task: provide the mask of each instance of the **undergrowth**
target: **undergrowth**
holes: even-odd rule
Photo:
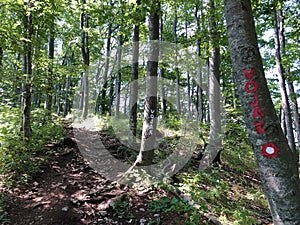
[[[53,145],[60,142],[63,138],[65,134],[61,120],[53,114],[50,120],[50,116],[46,116],[44,109],[37,109],[33,110],[31,119],[32,135],[29,143],[24,143],[21,128],[21,112],[19,108],[15,108],[3,105],[1,105],[0,112],[0,176],[1,180],[0,187],[7,187],[11,188],[17,184],[24,184],[28,182],[34,174],[38,172],[40,166],[46,159],[46,154],[49,144]],[[5,222],[5,217],[3,195],[0,195],[0,224]]]

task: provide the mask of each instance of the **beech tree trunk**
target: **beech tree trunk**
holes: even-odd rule
[[[196,98],[197,116],[197,121],[201,122],[199,123],[203,122],[203,95],[201,87],[202,83],[202,78],[201,65],[199,69],[199,67],[197,67],[197,89],[196,94],[197,94]],[[199,11],[200,9],[200,4],[198,1],[195,8],[194,19],[198,35],[200,34],[201,28]],[[200,65],[201,47],[201,41],[199,37],[196,40],[197,54],[199,62]]]
[[[129,142],[130,146],[134,146],[136,142],[137,128],[137,112],[138,90],[138,82],[137,82],[139,74],[139,45],[140,27],[139,23],[138,23],[134,25],[133,34],[133,49],[132,68],[132,72],[131,70],[132,76],[131,81],[129,103],[129,110],[130,122],[129,120],[130,128],[131,132],[129,132]],[[140,4],[140,0],[137,0],[136,5],[138,8]]]
[[[88,69],[90,61],[89,49],[88,44],[88,33],[86,29],[90,28],[89,27],[89,17],[88,13],[82,11],[81,15],[81,19],[80,24],[82,36],[81,42],[81,47],[82,57],[84,65],[84,71],[82,76],[83,98],[83,105],[82,118],[85,119],[87,118],[89,105],[89,83],[88,79],[89,79],[88,73]],[[83,5],[87,2],[83,1]]]
[[[282,10],[276,10],[277,7],[275,3],[274,5],[275,9],[274,14],[274,21],[275,25],[274,29],[275,51],[275,58],[277,70],[278,71],[279,87],[282,98],[282,108],[284,116],[284,120],[283,123],[285,123],[286,131],[286,136],[288,140],[289,145],[292,151],[296,154],[296,149],[293,128],[293,124],[291,114],[290,106],[287,92],[285,75],[284,74],[284,70],[282,62],[282,56],[284,51],[285,45],[284,28],[283,30],[284,24]]]
[[[147,63],[147,71],[146,92],[144,110],[144,117],[142,135],[141,146],[139,154],[136,161],[140,165],[151,165],[154,155],[155,134],[157,121],[157,77],[159,49],[158,45],[155,41],[159,41],[159,17],[160,5],[159,0],[156,0],[150,3],[153,4],[149,17],[149,35],[150,45],[151,45]]]
[[[220,103],[221,98],[220,81],[220,48],[218,42],[220,38],[217,33],[217,25],[215,15],[216,12],[214,0],[209,0],[208,5],[210,9],[209,26],[208,25],[209,31],[211,44],[211,48],[209,62],[209,105],[210,135],[210,143],[213,147],[217,153],[217,154],[213,160],[213,162],[219,163],[221,162],[220,158],[222,142],[221,137],[221,112],[220,107],[221,101]]]
[[[48,40],[48,57],[50,60],[48,70],[47,89],[45,105],[45,108],[49,117],[51,115],[53,100],[53,68],[54,50],[54,45],[55,41],[54,34],[54,30],[52,29],[51,28],[50,33]],[[54,19],[53,17],[52,28],[54,27]]]
[[[300,224],[300,184],[297,161],[293,152],[290,148],[281,128],[280,123],[275,111],[267,85],[264,73],[261,56],[259,52],[250,0],[224,0],[225,6],[225,14],[232,62],[236,85],[238,89],[241,104],[250,140],[252,144],[254,153],[259,169],[272,216],[274,224],[278,224],[291,225]]]
[[[294,122],[295,126],[295,131],[297,139],[298,148],[300,149],[300,120],[299,115],[298,104],[296,94],[294,88],[293,82],[291,81],[289,81],[288,84],[289,95],[291,100],[291,106],[293,113]],[[299,159],[299,154],[298,156],[298,161]]]
[[[30,12],[28,14],[24,16],[24,26],[26,35],[26,39],[31,41],[24,41],[24,46],[23,67],[23,74],[26,75],[23,92],[23,116],[22,120],[23,138],[26,142],[30,141],[31,133],[31,111],[32,95],[31,91],[32,87],[31,81],[32,75],[32,46],[31,42],[33,34],[33,25],[32,16]],[[29,10],[32,6],[32,2],[27,3]]]

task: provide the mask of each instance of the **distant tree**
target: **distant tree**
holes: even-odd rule
[[[225,14],[234,76],[240,99],[243,112],[251,143],[253,147],[254,153],[259,169],[271,212],[274,224],[300,224],[300,183],[297,160],[294,153],[290,148],[281,128],[280,123],[275,111],[266,82],[261,56],[260,56],[250,0],[224,0],[225,6]]]

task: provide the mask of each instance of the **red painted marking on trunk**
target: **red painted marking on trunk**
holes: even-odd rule
[[[267,158],[276,158],[278,156],[278,152],[279,150],[277,146],[273,143],[271,142],[269,142],[265,144],[262,147],[262,154]]]

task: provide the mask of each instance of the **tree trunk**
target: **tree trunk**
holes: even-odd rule
[[[4,52],[3,54],[3,49],[4,48],[0,47],[0,69],[3,65],[3,56]]]
[[[109,71],[110,59],[111,51],[110,53],[111,47],[111,42],[112,28],[112,24],[109,24],[108,29],[107,39],[106,46],[105,69],[104,67],[103,82],[102,88],[99,92],[99,94],[97,102],[97,110],[103,115],[107,113],[109,109],[108,108],[107,103],[106,96],[108,85],[108,75]]]
[[[30,141],[31,133],[31,111],[32,95],[31,91],[32,85],[31,86],[32,70],[32,46],[31,42],[33,34],[33,28],[32,17],[31,13],[27,13],[29,14],[24,16],[24,24],[26,35],[26,39],[31,41],[24,42],[24,54],[25,54],[23,58],[23,74],[27,76],[26,77],[24,84],[23,95],[23,115],[22,122],[23,134],[23,138],[26,142]],[[31,2],[27,3],[29,4],[28,8],[30,9],[32,5],[32,3]]]
[[[121,82],[121,68],[122,52],[123,38],[121,34],[119,37],[118,44],[117,61],[117,70],[116,87],[115,95],[116,97],[115,113],[115,117],[118,118],[120,113],[120,100]]]
[[[81,12],[81,19],[80,24],[82,36],[81,43],[81,47],[82,57],[84,65],[84,71],[82,76],[83,92],[83,105],[82,118],[85,119],[87,118],[89,106],[89,82],[88,69],[90,62],[90,58],[89,49],[88,44],[89,46],[88,39],[88,33],[86,29],[90,28],[89,27],[89,14],[85,12]],[[83,2],[84,5],[86,3],[85,0]]]
[[[159,40],[159,17],[160,5],[158,0],[156,0],[152,3],[154,7],[151,10],[149,17],[149,37],[151,48],[150,46],[149,58],[147,62],[147,74],[146,91],[144,111],[144,118],[142,134],[141,146],[139,154],[137,158],[136,162],[141,165],[151,165],[154,155],[155,134],[157,119],[157,77],[159,49],[158,44],[153,41]]]
[[[180,118],[181,112],[180,92],[180,74],[178,66],[178,60],[177,53],[178,55],[178,50],[177,43],[178,45],[177,28],[178,23],[177,8],[177,3],[175,0],[175,12],[173,26],[174,41],[176,45],[175,66],[176,84],[176,103],[178,118]]]
[[[52,107],[53,97],[53,69],[54,51],[54,45],[55,41],[54,34],[54,30],[51,30],[50,33],[48,40],[48,57],[50,61],[48,68],[47,90],[46,96],[45,107],[47,116],[51,116]],[[54,27],[54,22],[53,20],[51,29],[52,28]]]
[[[70,84],[70,80],[71,78],[67,76],[66,79],[64,100],[64,111],[63,116],[66,117],[69,111],[70,107],[69,96]]]
[[[208,93],[210,111],[209,109],[210,130],[210,134],[209,136],[210,140],[210,144],[214,148],[214,152],[218,153],[213,160],[213,163],[219,163],[221,162],[220,158],[222,142],[221,137],[221,111],[220,106],[221,102],[220,101],[221,97],[220,82],[220,48],[218,42],[220,38],[217,33],[217,25],[215,16],[216,12],[214,0],[209,0],[208,5],[210,9],[211,14],[209,18],[209,23],[208,27],[211,44],[211,48],[209,62],[209,95]]]
[[[250,0],[224,0],[225,4],[225,15],[227,23],[227,29],[231,54],[231,58],[233,65],[233,70],[243,112],[251,143],[253,147],[254,153],[259,169],[273,219],[274,224],[300,224],[300,184],[297,161],[294,154],[290,148],[283,133],[271,99],[264,73],[261,56],[259,52],[253,17]]]
[[[288,84],[289,95],[291,100],[291,106],[293,113],[294,122],[295,126],[295,131],[297,139],[298,148],[300,149],[300,122],[298,106],[297,97],[294,88],[293,82],[291,81],[289,81]],[[298,161],[299,159],[299,154],[298,156]]]
[[[284,39],[284,33],[283,29],[284,23],[283,19],[282,10],[276,10],[276,6],[275,4],[274,15],[274,19],[275,25],[274,29],[275,51],[275,57],[276,65],[278,73],[279,85],[280,91],[282,98],[282,107],[285,121],[286,129],[286,134],[290,148],[296,155],[296,149],[294,136],[293,129],[290,107],[289,101],[287,93],[285,76],[284,73],[284,69],[282,63],[282,54],[284,50],[285,46]]]
[[[202,75],[200,61],[201,51],[201,41],[199,37],[196,40],[197,54],[200,67],[197,67],[197,89],[196,94],[197,94],[196,98],[197,114],[197,121],[201,122],[199,123],[203,122],[203,95],[201,87],[202,85]],[[200,19],[199,13],[200,3],[197,3],[196,6],[194,15],[194,19],[196,26],[198,36],[199,35],[201,30]]]
[[[132,65],[132,69],[131,73],[132,75],[130,89],[129,106],[129,110],[130,120],[129,122],[130,126],[130,130],[128,138],[129,140],[129,145],[133,147],[136,143],[137,127],[137,113],[138,91],[138,85],[139,65],[139,45],[140,27],[139,23],[138,23],[134,25],[133,34],[133,52]],[[140,4],[140,0],[137,0],[136,5],[138,8]]]
[[[166,113],[167,109],[166,92],[164,83],[162,81],[160,92],[161,90],[160,102],[162,110],[163,117],[164,116],[165,116],[167,112]],[[160,15],[160,41],[163,42],[163,31],[164,27],[163,22],[163,17],[164,16]],[[165,76],[165,71],[164,64],[159,70],[159,74],[161,78],[164,78]],[[163,55],[163,51],[161,47],[160,49],[160,53],[161,57]]]

